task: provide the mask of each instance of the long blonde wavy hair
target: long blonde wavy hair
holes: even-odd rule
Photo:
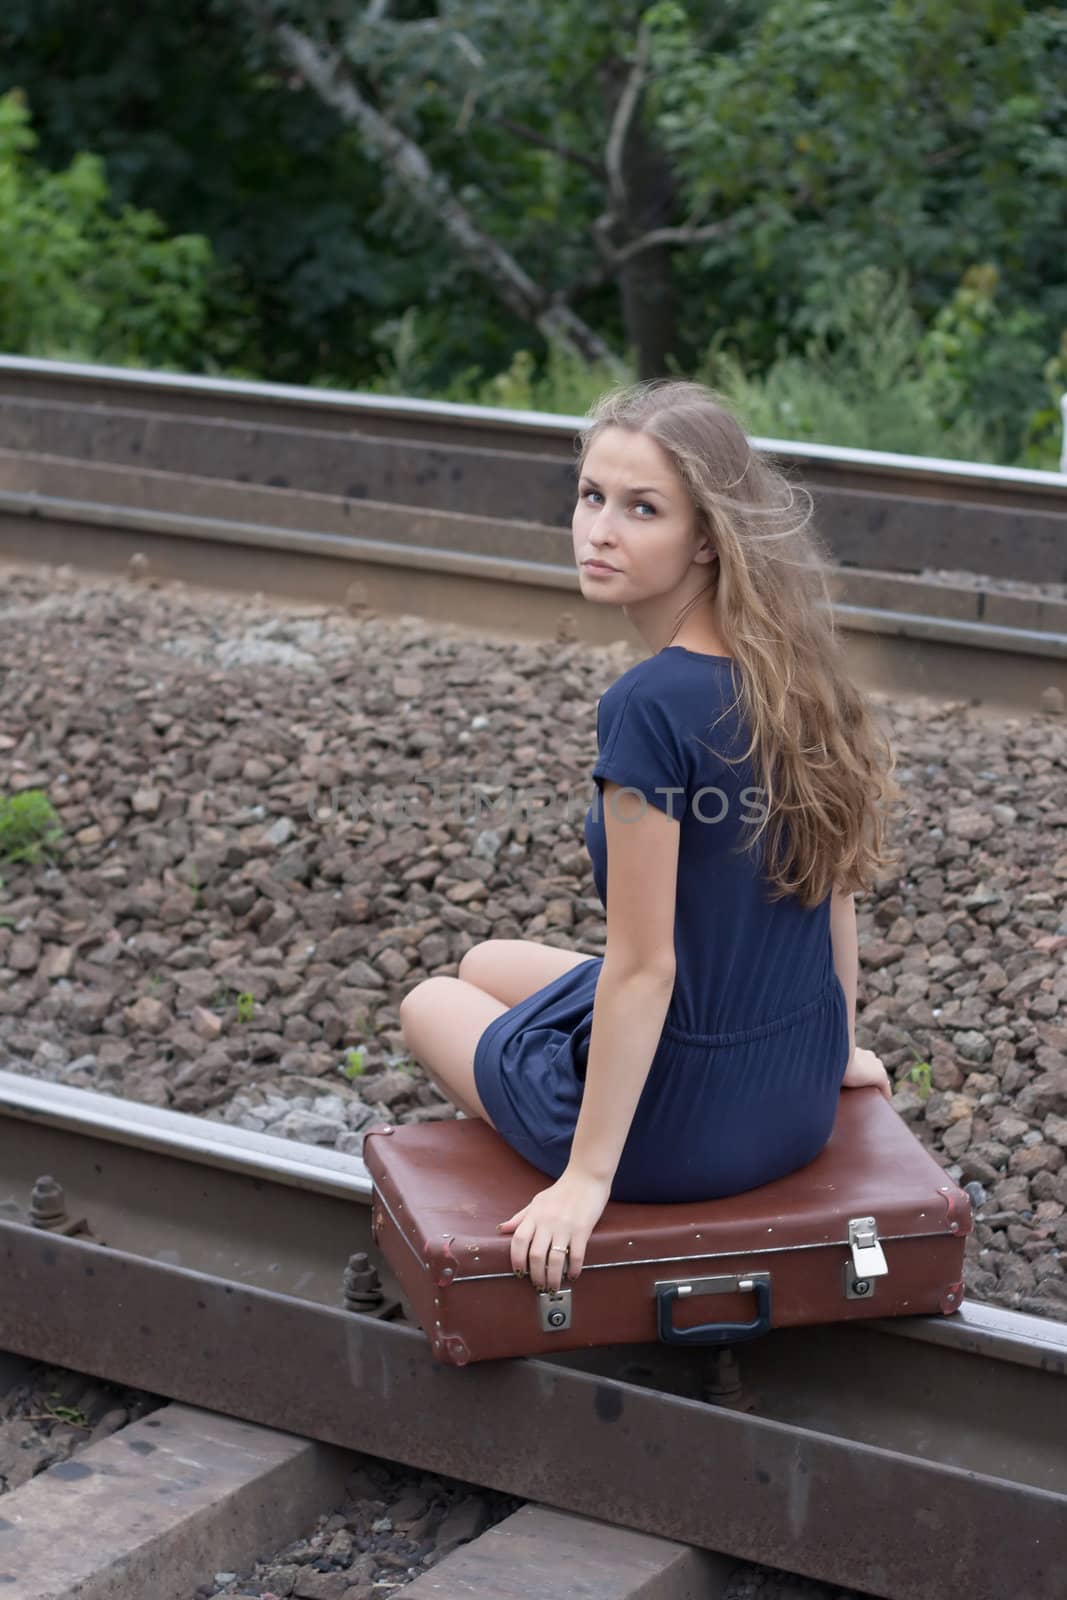
[[[660,379],[606,392],[591,408],[578,444],[580,468],[595,438],[608,426],[647,434],[664,449],[692,497],[699,532],[710,535],[719,559],[708,566],[713,588],[703,602],[714,606],[716,629],[730,654],[735,700],[752,739],[741,756],[721,756],[732,765],[750,759],[764,808],[759,827],[741,848],[753,851],[765,835],[764,868],[772,902],[796,894],[804,906],[815,907],[834,886],[842,893],[868,890],[879,875],[899,861],[885,846],[888,805],[903,796],[893,777],[895,753],[850,678],[835,628],[828,579],[833,557],[813,525],[811,494],[793,484],[771,457],[756,450],[723,399],[701,383]]]

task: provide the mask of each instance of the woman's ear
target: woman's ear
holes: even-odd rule
[[[708,564],[718,559],[715,535],[716,531],[712,517],[706,511],[700,510],[698,514],[695,528],[696,540],[695,560],[701,563]]]

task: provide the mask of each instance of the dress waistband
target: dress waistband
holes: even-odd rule
[[[844,992],[835,971],[815,996],[798,1008],[750,1028],[715,1034],[699,1034],[685,1031],[665,1021],[662,1031],[663,1036],[682,1043],[693,1044],[706,1048],[732,1045],[772,1035],[801,1021],[825,1005],[828,999],[835,999],[839,996],[843,1005],[845,1000]]]

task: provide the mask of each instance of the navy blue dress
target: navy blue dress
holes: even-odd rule
[[[596,793],[585,817],[585,838],[598,894],[606,909],[607,854],[602,779],[632,787],[680,823],[675,926],[676,978],[664,1026],[616,1173],[610,1197],[624,1201],[670,1203],[724,1197],[763,1185],[812,1162],[830,1138],[848,1055],[847,1000],[834,968],[830,929],[830,894],[816,908],[803,908],[794,895],[772,903],[766,898],[761,839],[756,856],[738,849],[762,814],[749,760],[731,768],[720,757],[744,752],[750,739],[734,701],[730,659],[670,646],[628,670],[600,697],[597,713]],[[552,1179],[565,1169],[581,1102],[601,957],[590,957],[496,1018],[482,1032],[473,1058],[476,1088],[495,1128],[512,1147]]]

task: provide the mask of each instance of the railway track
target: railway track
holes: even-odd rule
[[[686,1571],[713,1578],[715,1561],[680,1546],[531,1506],[469,1486],[234,1419],[99,1382],[73,1371],[28,1362],[0,1352],[0,1585],[11,1600],[221,1600],[223,1596],[292,1595],[298,1600],[385,1600],[403,1588],[412,1600],[445,1600],[465,1593],[462,1580],[473,1571],[483,1579],[475,1592],[494,1594],[493,1575],[510,1555],[551,1569],[562,1543],[572,1555],[579,1542],[612,1565],[621,1545],[654,1581],[641,1600],[679,1600],[671,1581]],[[597,1589],[598,1600],[628,1600],[637,1586],[615,1565],[613,1589]],[[712,1600],[712,1586],[700,1585],[701,1600]]]
[[[1067,1584],[1067,1457],[1063,1449],[1067,1325],[966,1301],[959,1314],[778,1330],[732,1356],[643,1345],[454,1368],[438,1366],[371,1243],[368,1175],[358,1158],[3,1072],[0,1077],[0,1347],[253,1423],[475,1483],[721,1557],[755,1561],[892,1600],[940,1600],[951,1591],[975,1600],[1060,1600]],[[31,1216],[33,1187],[45,1173],[57,1181],[44,1215]]]
[[[9,1492],[0,1486],[0,1583],[11,1600],[213,1600],[292,1596],[297,1600],[385,1600],[403,1591],[404,1600],[467,1600],[476,1595],[502,1600],[539,1590],[553,1597],[580,1593],[594,1600],[720,1600],[731,1563],[685,1546],[485,1492],[257,1425],[146,1396],[148,1415],[130,1419]],[[13,1397],[17,1409],[39,1387],[38,1373],[79,1393],[88,1381],[74,1372],[42,1368],[0,1353],[0,1414]]]
[[[142,553],[156,577],[400,611],[514,635],[556,635],[603,644],[629,635],[619,613],[581,603],[568,532],[573,498],[573,441],[581,419],[394,398],[0,358],[0,556],[119,570]],[[858,681],[885,689],[929,691],[1031,710],[1067,694],[1067,476],[762,440],[814,494],[818,523],[837,563],[831,597]]]

